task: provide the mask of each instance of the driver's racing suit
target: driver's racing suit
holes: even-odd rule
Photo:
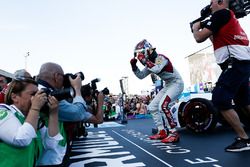
[[[152,60],[146,59],[146,61],[142,62],[139,57],[140,62],[144,65],[145,68],[142,71],[137,68],[133,71],[136,76],[140,79],[144,78],[150,74],[154,74],[161,78],[164,82],[164,86],[163,87],[153,99],[148,106],[148,110],[152,115],[154,122],[157,127],[159,131],[165,128],[163,123],[162,116],[165,120],[165,123],[168,130],[175,128],[176,124],[173,119],[173,117],[168,107],[171,102],[175,102],[184,89],[184,84],[182,78],[178,72],[173,66],[171,62],[168,58],[161,54],[153,53],[156,54],[155,58]]]

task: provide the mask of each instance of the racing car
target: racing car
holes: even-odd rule
[[[176,123],[178,128],[184,127],[191,131],[195,133],[200,133],[209,132],[213,131],[218,124],[222,125],[223,126],[229,126],[227,122],[226,121],[214,106],[210,99],[211,99],[211,93],[208,93],[206,97],[207,98],[201,97],[198,95],[195,97],[193,97],[186,101],[182,101],[174,104],[171,108],[170,110],[172,113],[174,117],[174,119]],[[234,106],[236,111],[237,112],[242,123],[246,127],[250,127],[250,115],[243,109],[237,106]]]

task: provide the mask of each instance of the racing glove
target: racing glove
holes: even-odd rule
[[[144,66],[147,65],[147,67],[152,68],[154,65],[150,60],[146,59],[145,55],[141,54],[140,55],[139,53],[138,58],[140,61]]]
[[[137,54],[139,55],[137,56],[140,62],[144,65],[146,65],[147,60],[146,59],[145,55],[141,54]]]
[[[137,68],[136,62],[137,64],[137,59],[133,58],[130,60],[130,63],[133,71],[136,71],[138,67]]]

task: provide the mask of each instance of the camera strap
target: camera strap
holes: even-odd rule
[[[229,59],[228,57],[228,67],[226,68],[231,69],[232,68],[233,62],[233,58],[232,58],[230,50],[229,51],[229,47],[227,44],[228,55]]]
[[[38,84],[43,86],[43,87],[53,90],[55,89],[47,82],[43,80],[39,79],[37,81]]]

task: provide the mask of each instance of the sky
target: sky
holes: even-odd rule
[[[175,67],[181,74],[185,82],[185,86],[189,87],[189,71],[186,57],[195,52],[211,44],[209,40],[202,43],[196,43],[192,35],[190,28],[189,23],[199,17],[201,9],[211,2],[208,0],[180,0],[176,1],[160,0],[21,0],[1,0],[0,5],[0,41],[1,69],[12,73],[19,69],[26,69],[33,75],[37,75],[42,64],[46,62],[53,62],[61,65],[65,73],[75,73],[81,71],[85,74],[85,80],[81,83],[86,84],[96,77],[102,79],[97,84],[99,90],[108,87],[111,93],[116,94],[121,93],[119,80],[124,77],[128,78],[129,93],[139,94],[143,91],[150,91],[153,85],[149,76],[142,80],[136,78],[131,69],[129,61],[133,56],[133,51],[136,44],[143,39],[146,39],[156,48],[157,52],[165,55],[169,57]],[[250,15],[239,20],[249,37],[250,35]],[[143,67],[138,63],[139,69]]]

